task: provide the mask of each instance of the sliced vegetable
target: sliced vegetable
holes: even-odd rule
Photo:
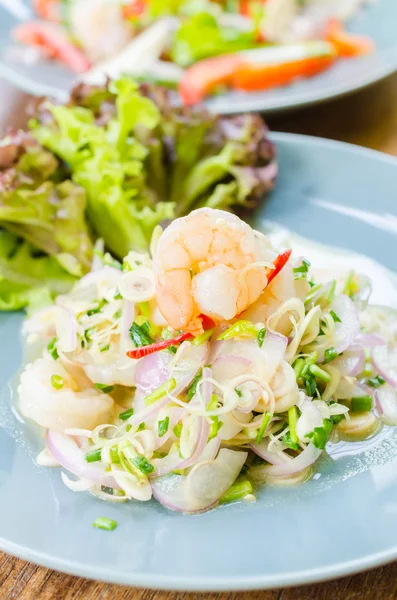
[[[374,42],[367,37],[355,35],[347,32],[344,28],[343,23],[337,19],[331,19],[327,26],[325,34],[325,39],[333,45],[338,55],[339,56],[345,58],[364,55],[372,53],[375,48]]]

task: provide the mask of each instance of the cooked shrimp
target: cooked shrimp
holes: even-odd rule
[[[93,429],[101,423],[112,422],[114,401],[111,397],[94,389],[89,389],[82,391],[77,391],[73,389],[75,385],[69,374],[59,362],[48,358],[42,358],[27,366],[21,376],[19,388],[20,408],[23,415],[33,420],[43,427],[59,431],[63,431],[68,428],[76,428]],[[55,389],[51,384],[51,378],[54,374],[61,377],[64,383],[62,389]]]
[[[94,62],[98,62],[116,54],[126,45],[131,38],[131,31],[129,26],[123,18],[121,9],[118,3],[107,0],[81,0],[71,3],[69,11],[71,31],[80,44],[87,55]]]
[[[156,298],[160,311],[170,326],[176,330],[181,329],[197,335],[202,329],[200,314],[208,316],[216,323],[231,319],[242,312],[257,299],[267,283],[265,266],[270,266],[276,255],[266,243],[266,238],[257,237],[253,230],[236,216],[224,211],[201,208],[187,216],[176,220],[166,229],[159,240],[153,262],[156,284]]]

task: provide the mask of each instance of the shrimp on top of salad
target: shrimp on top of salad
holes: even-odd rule
[[[314,465],[330,441],[364,439],[376,433],[384,424],[397,426],[397,337],[391,324],[395,315],[380,308],[368,306],[368,278],[344,271],[335,281],[316,282],[308,260],[291,255],[291,250],[276,251],[266,236],[253,230],[237,217],[220,210],[203,208],[175,221],[151,243],[152,255],[130,251],[122,263],[97,250],[91,272],[83,277],[69,293],[58,297],[55,304],[32,315],[24,326],[31,358],[20,378],[19,392],[21,413],[46,429],[46,447],[38,458],[40,464],[59,465],[79,479],[62,474],[65,484],[74,491],[87,491],[112,502],[156,499],[170,509],[192,514],[238,499],[254,500],[258,482],[279,483],[304,481],[313,474]]]

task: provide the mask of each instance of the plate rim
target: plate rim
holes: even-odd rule
[[[267,574],[250,576],[202,577],[171,576],[146,573],[142,570],[129,573],[107,568],[102,565],[94,566],[81,565],[76,561],[57,558],[10,541],[0,536],[0,550],[27,561],[71,575],[109,583],[141,588],[196,592],[212,592],[272,589],[312,584],[352,575],[388,564],[397,560],[397,543],[386,550],[344,562],[338,562],[330,566],[287,572],[283,576]],[[393,165],[397,169],[397,157],[379,151],[345,142],[307,135],[282,132],[271,132],[271,139],[276,143],[304,143],[317,146],[329,147],[364,156]]]

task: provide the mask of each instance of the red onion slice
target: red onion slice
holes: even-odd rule
[[[330,307],[339,318],[341,322],[335,322],[334,346],[338,353],[344,352],[353,342],[359,333],[359,319],[357,309],[352,300],[345,295],[340,295],[335,298]]]
[[[154,497],[164,506],[172,510],[189,514],[202,512],[216,506],[217,502],[236,480],[247,457],[247,453],[222,448],[214,461],[206,461],[196,466],[186,477],[175,475],[169,475],[153,478],[151,482]]]
[[[87,463],[85,459],[85,454],[79,447],[74,439],[62,433],[49,430],[47,430],[46,439],[48,448],[52,456],[67,470],[77,476],[108,487],[119,489],[115,479],[105,471],[105,465],[101,463]]]
[[[378,346],[386,345],[386,341],[380,334],[375,334],[359,333],[355,339],[355,343],[361,344],[365,347],[370,348]]]
[[[379,373],[391,387],[395,390],[397,390],[397,373],[392,364],[391,363],[389,352],[387,346],[378,346],[372,349],[372,360],[375,367]]]
[[[397,426],[397,396],[396,391],[386,385],[376,390],[374,397],[379,411],[379,416],[383,423],[390,426]]]
[[[213,377],[220,383],[226,382],[233,378],[247,373],[252,365],[252,361],[245,357],[232,354],[223,354],[215,360],[212,370]]]
[[[303,450],[301,454],[289,461],[279,465],[272,465],[264,467],[263,469],[266,474],[270,476],[286,476],[298,473],[315,463],[322,453],[322,450],[317,448],[311,443]]]
[[[138,360],[136,368],[136,388],[146,395],[147,395],[156,389],[166,381],[170,375],[168,364],[173,358],[171,354],[164,352],[156,352]]]
[[[186,409],[176,407],[171,409],[169,417],[169,423],[167,431],[162,437],[158,437],[157,431],[155,431],[155,435],[154,448],[157,449],[164,445],[172,434],[173,430],[176,425],[183,417],[186,413]]]
[[[365,354],[363,346],[358,344],[353,344],[342,354],[344,355],[338,357],[332,362],[332,366],[338,369],[342,377],[343,376],[356,376],[360,374],[363,370],[365,365]]]
[[[256,454],[261,458],[266,461],[272,465],[281,465],[286,464],[286,460],[281,457],[279,453],[273,452],[268,451],[269,440],[265,440],[258,444],[254,443],[250,444],[250,447],[255,454]]]

